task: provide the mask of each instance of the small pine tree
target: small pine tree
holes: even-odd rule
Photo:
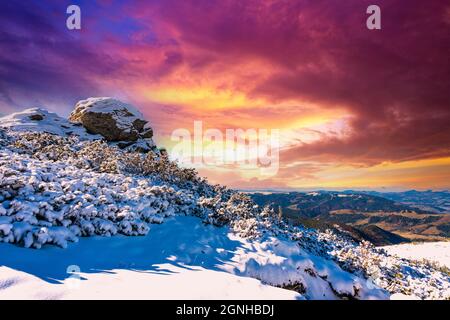
[[[279,206],[278,211],[278,219],[281,223],[283,215],[283,214],[281,206]]]

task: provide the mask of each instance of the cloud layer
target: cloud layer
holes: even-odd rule
[[[267,1],[193,0],[129,1],[80,1],[82,13],[82,31],[70,31],[65,28],[65,7],[58,0],[27,4],[2,1],[0,8],[0,112],[6,113],[32,105],[46,105],[62,114],[67,114],[76,101],[87,96],[112,95],[135,103],[154,124],[160,141],[169,145],[168,137],[171,131],[180,127],[192,127],[193,120],[203,120],[207,126],[219,128],[242,127],[280,128],[289,140],[281,156],[281,169],[278,176],[257,184],[264,186],[294,187],[328,181],[322,175],[332,166],[335,171],[350,170],[333,177],[335,185],[351,184],[352,168],[366,168],[408,162],[410,167],[422,167],[421,161],[450,158],[450,41],[450,8],[446,1],[394,0],[377,0],[382,12],[382,30],[369,31],[366,27],[366,8],[372,1],[279,0]],[[207,174],[214,180],[231,184],[250,184],[258,178],[235,172],[236,179],[210,168]],[[430,179],[428,187],[450,187],[426,175],[426,171],[402,171],[403,175],[416,174],[421,182]],[[374,188],[384,185],[381,177]],[[368,173],[361,171],[361,178]]]

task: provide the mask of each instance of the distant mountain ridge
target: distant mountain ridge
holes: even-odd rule
[[[410,206],[376,195],[370,195],[362,193],[354,193],[346,192],[346,193],[326,191],[312,192],[304,193],[300,192],[278,193],[265,194],[255,193],[251,195],[258,203],[265,204],[276,203],[280,201],[284,202],[283,206],[298,211],[301,215],[312,218],[320,215],[329,213],[338,210],[350,210],[362,212],[372,212],[376,211],[391,212],[406,212],[408,211],[426,214],[430,212],[424,210],[416,209]]]
[[[450,213],[450,191],[434,191],[430,190],[424,191],[409,190],[404,192],[387,192],[367,191],[361,192],[365,194],[383,197],[397,202],[402,203],[414,208],[431,212],[438,213]],[[345,191],[352,193],[355,191]]]
[[[449,223],[450,215],[430,211],[400,202],[401,196],[397,196],[395,200],[382,197],[383,193],[368,194],[348,190],[343,192],[323,191],[309,192],[250,193],[251,197],[260,205],[270,205],[275,208],[281,208],[283,215],[293,223],[300,223],[319,228],[333,227],[334,223],[344,228],[357,240],[363,239],[379,245],[395,244],[412,240],[445,240],[449,235]]]
[[[381,197],[410,207],[415,210],[418,209],[432,213],[450,213],[450,190],[441,190],[437,191],[431,190],[420,191],[416,190],[398,191],[387,191],[365,190],[355,190],[349,189],[340,191],[334,190],[327,190],[323,189],[311,190],[279,189],[259,189],[255,190],[247,189],[241,189],[240,191],[251,194],[261,193],[262,194],[277,194],[298,193],[302,193],[306,194],[314,192],[323,193],[354,194],[363,194]]]

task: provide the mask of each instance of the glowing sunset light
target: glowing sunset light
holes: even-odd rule
[[[55,1],[10,4],[7,0],[2,3],[0,62],[0,113],[5,114],[39,105],[66,117],[77,101],[92,96],[112,96],[135,105],[149,121],[154,131],[157,145],[170,150],[175,144],[170,135],[177,129],[193,130],[194,121],[202,121],[205,129],[216,129],[223,133],[228,129],[279,129],[279,170],[274,177],[261,177],[255,169],[240,165],[195,166],[211,181],[238,188],[357,188],[445,189],[450,187],[450,71],[447,46],[449,30],[448,5],[443,1],[427,2],[411,0],[406,10],[403,0],[381,0],[377,3],[385,12],[382,30],[368,30],[365,24],[367,1],[227,1],[176,1],[126,2],[114,1],[78,1],[83,13],[83,28],[69,31],[64,24],[65,4]]]

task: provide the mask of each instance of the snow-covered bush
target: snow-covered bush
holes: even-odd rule
[[[203,184],[203,187],[209,187],[204,179],[200,178],[197,174],[196,170],[191,168],[183,168],[179,166],[174,162],[169,160],[167,153],[156,154],[151,152],[144,154],[136,152],[129,152],[122,155],[118,161],[120,166],[120,171],[131,174],[147,176],[152,176],[162,181],[176,184],[182,188],[198,186]]]
[[[271,225],[273,215],[268,208],[263,212],[248,196],[220,186],[209,185],[206,180],[198,177],[195,170],[182,168],[169,160],[166,154],[128,152],[109,145],[103,141],[80,141],[74,137],[62,137],[45,133],[20,133],[10,137],[9,146],[0,150],[0,216],[10,216],[12,221],[2,224],[2,231],[9,230],[8,235],[3,234],[1,240],[38,248],[47,243],[65,245],[64,241],[46,235],[51,233],[41,230],[42,227],[66,227],[74,236],[63,238],[69,241],[77,236],[89,236],[94,234],[110,236],[120,233],[128,235],[144,235],[149,231],[148,223],[161,223],[163,218],[175,214],[189,214],[199,216],[206,222],[218,226],[229,225],[238,234],[244,237],[257,237]],[[15,222],[26,223],[26,232],[15,233]]]
[[[15,133],[9,143],[9,148],[13,151],[29,155],[40,160],[65,161],[78,167],[78,168],[89,169],[101,172],[116,173],[122,173],[136,175],[148,176],[161,181],[176,184],[182,187],[192,187],[199,189],[211,191],[211,187],[206,180],[198,176],[196,170],[191,168],[183,168],[179,166],[174,162],[169,160],[167,153],[163,152],[149,152],[144,154],[140,152],[125,151],[103,140],[85,141],[80,141],[77,137],[73,136],[64,137],[42,132],[29,132],[25,133]],[[0,140],[7,144],[8,142],[6,136],[0,136]]]

